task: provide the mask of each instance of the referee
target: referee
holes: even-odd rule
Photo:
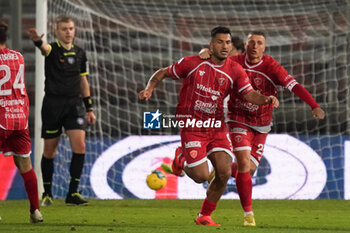
[[[88,71],[88,64],[85,52],[73,43],[75,35],[75,25],[73,19],[67,16],[59,16],[56,20],[56,26],[55,33],[57,37],[57,41],[50,44],[45,43],[42,38],[45,34],[39,35],[36,29],[32,28],[28,30],[29,37],[40,50],[45,59],[45,94],[42,107],[42,138],[44,138],[44,150],[41,165],[44,187],[42,206],[48,206],[53,203],[52,194],[52,181],[54,166],[53,161],[56,155],[57,148],[62,130],[63,126],[72,146],[72,158],[70,166],[70,181],[69,190],[65,200],[67,205],[83,205],[88,203],[77,190],[79,183],[83,167],[85,154],[85,129],[87,124],[95,124],[96,118],[93,112],[92,103],[89,86],[87,79]]]

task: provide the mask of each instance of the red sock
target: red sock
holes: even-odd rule
[[[231,170],[232,168],[231,172],[232,170],[231,176],[234,178],[238,177],[237,176],[238,170],[237,166],[237,162],[233,162],[232,165]]]
[[[32,214],[35,210],[36,209],[40,210],[39,203],[38,188],[36,175],[33,169],[31,169],[31,170],[25,173],[21,174],[22,177],[24,182],[25,187],[30,203],[30,211]]]
[[[210,216],[215,209],[216,209],[217,203],[211,202],[206,199],[204,199],[200,212],[203,216]]]
[[[236,177],[236,185],[242,207],[246,213],[252,211],[252,198],[251,200],[252,192],[252,182],[250,172],[248,171],[249,172],[241,173],[238,172],[238,173]]]

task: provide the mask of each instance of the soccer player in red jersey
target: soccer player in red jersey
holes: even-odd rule
[[[241,203],[245,213],[244,225],[255,225],[252,209],[252,203],[251,199],[252,191],[252,184],[251,177],[255,172],[260,162],[262,156],[267,135],[271,128],[273,119],[272,116],[273,108],[268,105],[260,106],[249,103],[232,91],[228,105],[228,126],[230,131],[230,135],[237,161],[232,164],[232,176],[236,178],[236,184]],[[275,59],[263,53],[266,47],[266,38],[263,32],[254,31],[248,34],[246,45],[246,53],[229,57],[229,59],[239,63],[247,73],[254,89],[259,91],[261,94],[277,96],[277,86],[281,86],[291,91],[311,107],[313,117],[317,119],[323,119],[325,115],[324,111],[320,107],[305,88],[298,83]],[[210,57],[202,51],[200,57],[205,58]]]
[[[36,175],[32,167],[30,158],[31,148],[31,141],[29,135],[28,125],[29,103],[24,80],[24,75],[25,65],[22,54],[14,50],[6,48],[8,26],[4,23],[0,23],[0,153],[6,156],[13,156],[14,161],[23,179],[25,187],[30,203],[30,222],[35,223],[42,222],[43,218],[40,212],[38,193],[38,188]]]
[[[211,218],[211,213],[215,210],[217,203],[225,189],[227,181],[231,173],[231,166],[233,155],[227,127],[224,121],[223,106],[223,99],[231,92],[239,93],[245,100],[259,105],[270,104],[278,107],[278,100],[273,96],[265,96],[253,90],[248,78],[241,66],[227,58],[232,48],[232,37],[229,29],[224,27],[217,27],[212,30],[211,37],[210,48],[213,54],[210,60],[202,60],[198,55],[194,56],[184,57],[167,68],[163,68],[154,73],[150,79],[145,89],[139,93],[139,98],[148,100],[151,96],[154,88],[166,77],[182,81],[182,85],[176,112],[177,120],[184,122],[182,128],[180,127],[181,144],[183,149],[182,153],[176,153],[173,165],[173,173],[179,176],[184,168],[186,174],[198,183],[202,183],[208,179],[209,174],[207,158],[210,160],[217,174],[207,190],[207,196],[195,222],[200,225],[212,225],[219,226]],[[202,123],[206,121],[215,121],[215,124],[211,124],[207,128]]]

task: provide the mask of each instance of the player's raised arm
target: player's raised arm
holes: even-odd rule
[[[42,39],[44,35],[44,34],[39,35],[36,28],[31,28],[29,29],[28,30],[28,34],[29,38],[33,41],[34,45],[39,48],[43,56],[47,56],[51,49],[50,45],[43,41]]]
[[[267,96],[263,95],[258,92],[254,90],[249,92],[243,96],[248,102],[258,105],[273,104],[273,105],[276,109],[279,105],[279,102],[277,98],[276,97],[271,95],[272,96]]]
[[[325,115],[325,113],[316,102],[311,95],[302,85],[298,84],[297,84],[292,88],[292,92],[295,94],[302,100],[309,105],[312,109],[312,116],[317,119],[321,120],[324,119]]]
[[[168,68],[162,68],[158,70],[150,77],[150,78],[145,89],[139,92],[139,99],[141,100],[145,99],[147,102],[149,99],[152,95],[154,88],[160,83],[161,83],[164,78],[168,76],[167,69]]]

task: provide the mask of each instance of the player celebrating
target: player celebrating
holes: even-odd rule
[[[139,93],[139,98],[148,100],[151,96],[154,89],[165,77],[170,77],[176,80],[183,80],[176,112],[177,120],[187,122],[201,122],[214,119],[217,124],[215,126],[204,128],[199,124],[196,123],[191,126],[187,125],[180,129],[180,133],[183,153],[177,153],[174,160],[173,172],[179,176],[184,168],[186,174],[198,183],[206,181],[209,175],[207,158],[210,160],[217,174],[207,190],[207,196],[203,203],[199,214],[195,222],[200,225],[210,225],[219,226],[211,219],[211,213],[215,210],[217,203],[225,189],[227,181],[231,173],[231,166],[233,154],[226,125],[224,121],[223,106],[223,100],[228,93],[236,92],[249,102],[260,105],[269,104],[278,107],[278,100],[273,96],[266,96],[254,91],[244,70],[237,63],[227,59],[228,55],[232,48],[232,37],[229,29],[224,27],[217,27],[212,30],[211,35],[210,49],[213,55],[210,60],[206,61],[201,60],[199,56],[184,57],[169,67],[160,69],[152,75],[145,89]]]
[[[252,210],[252,202],[251,198],[252,190],[252,184],[251,177],[255,172],[259,164],[263,154],[264,146],[268,133],[271,129],[273,119],[272,118],[273,107],[267,105],[263,106],[252,105],[235,93],[231,93],[228,105],[228,123],[230,135],[237,161],[232,164],[232,176],[236,178],[236,184],[241,203],[245,213],[245,218],[244,225],[250,225],[254,226],[255,222]],[[277,96],[277,85],[281,86],[293,92],[311,107],[313,117],[317,119],[323,119],[325,114],[306,89],[302,86],[274,59],[264,53],[266,46],[266,38],[263,32],[254,31],[248,34],[246,45],[246,53],[239,55],[230,57],[229,59],[239,63],[247,73],[254,89],[265,95],[272,95]],[[210,56],[207,52],[201,52],[201,58],[207,58]]]
[[[14,161],[23,179],[30,204],[30,222],[35,223],[42,222],[43,218],[40,212],[38,193],[38,188],[36,175],[32,167],[30,158],[31,148],[28,125],[29,103],[24,80],[25,65],[22,54],[17,51],[6,48],[7,34],[8,28],[6,24],[0,22],[0,78],[1,82],[0,99],[0,154],[7,156],[13,155]]]
[[[87,75],[89,75],[86,55],[84,51],[73,43],[75,35],[75,27],[73,19],[67,16],[61,16],[56,19],[56,33],[58,41],[48,44],[42,41],[43,34],[40,36],[35,28],[29,29],[28,33],[30,38],[45,57],[45,95],[42,108],[42,136],[44,139],[44,150],[41,165],[43,177],[44,189],[42,206],[52,205],[52,195],[51,190],[53,171],[54,168],[53,161],[56,155],[57,148],[62,130],[62,125],[71,143],[73,153],[70,168],[70,174],[71,178],[68,193],[65,202],[69,205],[83,205],[88,203],[77,191],[83,167],[85,154],[85,133],[86,121],[85,117],[87,111],[87,124],[95,124],[96,118],[93,112],[92,103]],[[84,102],[85,108],[83,107]]]

